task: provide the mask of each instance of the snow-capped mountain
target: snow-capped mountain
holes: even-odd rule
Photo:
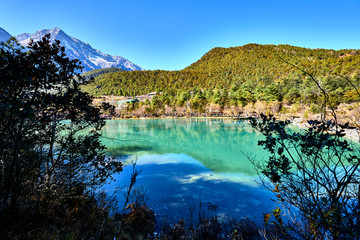
[[[120,56],[115,56],[103,53],[93,48],[88,44],[70,36],[65,33],[65,32],[58,28],[52,29],[46,29],[38,31],[33,34],[26,33],[16,36],[15,36],[18,41],[21,45],[26,46],[31,38],[36,42],[40,40],[44,35],[50,33],[51,37],[51,41],[60,40],[60,42],[65,48],[66,55],[71,59],[79,59],[84,67],[84,72],[96,69],[114,67],[130,71],[135,70],[143,70],[142,68],[126,59]]]
[[[4,42],[8,40],[11,36],[7,31],[0,27],[0,42]]]

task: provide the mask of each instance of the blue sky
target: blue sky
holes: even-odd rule
[[[339,49],[360,48],[360,0],[326,0],[301,0],[197,0],[154,0],[150,1],[140,0],[104,0],[100,1],[84,0],[63,0],[59,1],[41,0],[0,0],[0,26],[14,36],[25,32],[33,33],[40,29],[61,28],[68,34],[85,42],[104,53],[122,56],[146,69],[180,70],[196,61],[209,50],[215,47],[228,47],[241,46],[248,43],[271,44],[287,44],[310,48],[320,48]]]

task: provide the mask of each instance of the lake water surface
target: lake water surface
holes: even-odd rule
[[[123,187],[129,182],[132,169],[130,165],[131,161],[137,160],[137,167],[142,169],[142,173],[138,176],[137,187],[142,186],[147,192],[147,204],[157,215],[157,219],[172,223],[178,219],[190,217],[190,209],[195,207],[193,215],[197,215],[200,201],[203,210],[208,213],[208,206],[217,206],[216,214],[220,216],[235,217],[241,217],[248,216],[255,219],[261,219],[264,212],[268,212],[275,206],[271,200],[272,194],[261,188],[254,180],[258,177],[253,166],[245,155],[251,154],[253,158],[264,159],[269,155],[263,149],[257,146],[257,141],[262,137],[244,121],[236,121],[221,119],[194,119],[158,119],[136,120],[109,120],[103,130],[104,142],[108,148],[109,153],[119,159],[123,160],[126,165],[123,172],[115,176],[116,182],[110,182],[104,187],[107,191],[111,192],[118,187]],[[117,194],[120,204],[124,199],[122,192]]]

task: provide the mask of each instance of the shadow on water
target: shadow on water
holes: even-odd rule
[[[109,154],[118,158],[123,156],[136,155],[140,152],[152,152],[153,150],[154,149],[150,146],[140,145],[136,145],[132,146],[115,146],[107,147],[107,151]]]
[[[168,154],[166,155],[150,155],[139,158],[137,166],[142,169],[142,173],[138,177],[137,182],[137,186],[144,186],[147,191],[148,199],[147,203],[154,211],[157,215],[157,222],[160,223],[165,220],[169,223],[175,223],[178,219],[185,218],[188,222],[190,218],[190,208],[196,207],[193,213],[196,218],[200,200],[204,211],[208,212],[208,206],[218,205],[216,214],[221,217],[239,217],[248,216],[254,219],[261,220],[264,212],[268,211],[273,207],[274,203],[270,200],[271,194],[258,187],[253,178],[239,173],[215,173],[205,167],[200,163],[189,156],[178,154]],[[116,176],[116,182],[112,182],[107,186],[107,190],[111,191],[117,187],[121,187],[124,183],[128,182],[131,174],[131,167],[125,167],[124,172]],[[124,202],[124,195],[121,193],[117,196],[120,202]]]

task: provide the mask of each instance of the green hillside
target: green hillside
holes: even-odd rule
[[[249,44],[240,47],[222,48],[215,48],[208,52],[199,60],[181,71],[164,71],[160,70],[150,71],[113,72],[99,75],[92,84],[84,87],[85,90],[95,95],[125,95],[132,96],[154,92],[164,92],[173,97],[178,97],[182,94],[190,91],[200,92],[209,102],[216,102],[214,94],[218,94],[229,99],[233,105],[264,100],[262,101],[286,100],[293,102],[302,100],[310,102],[315,101],[319,91],[315,84],[301,71],[291,66],[294,65],[314,75],[326,90],[336,95],[337,102],[356,100],[349,91],[352,87],[341,77],[349,77],[355,84],[359,84],[360,50],[344,50],[310,49],[285,45],[267,45]]]
[[[356,70],[348,63],[355,61],[357,68],[359,63],[360,51],[350,50],[342,50],[338,51],[322,49],[309,49],[284,45],[267,45],[249,44],[241,47],[223,48],[215,48],[204,55],[201,59],[184,70],[198,70],[220,74],[220,73],[227,74],[228,78],[239,76],[243,78],[249,77],[256,78],[268,77],[277,79],[283,77],[288,77],[289,74],[298,74],[291,66],[283,61],[284,60],[304,68],[314,68],[318,71],[316,75],[331,75],[335,70],[337,74],[348,74]],[[351,61],[347,56],[351,56]],[[340,68],[333,68],[337,66]]]
[[[85,78],[95,78],[103,74],[110,73],[125,71],[125,70],[119,68],[113,67],[111,68],[97,69],[89,71],[86,72],[82,74]]]

